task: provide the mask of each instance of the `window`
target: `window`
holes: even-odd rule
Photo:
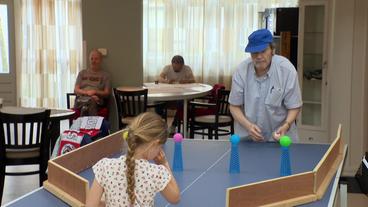
[[[82,0],[28,0],[26,1],[13,1],[21,4],[15,5],[15,22],[20,22],[15,27],[15,38],[17,41],[16,57],[22,58],[16,58],[17,76],[17,84],[19,105],[23,106],[34,107],[62,108],[66,106],[65,94],[69,92],[73,91],[76,78],[78,73],[81,69],[82,63],[82,13],[81,4]]]
[[[0,5],[0,74],[3,73],[9,73],[9,49],[8,30],[8,20],[7,5],[1,4]]]

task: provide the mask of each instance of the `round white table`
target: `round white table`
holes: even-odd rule
[[[35,113],[43,111],[48,108],[27,107],[7,106],[5,106],[1,108],[0,111],[4,113],[17,114],[28,114]],[[50,119],[59,119],[61,120],[70,118],[69,116],[75,115],[73,114],[76,113],[72,110],[68,109],[50,109]]]
[[[212,89],[212,86],[205,84],[200,83],[182,84],[171,84],[157,83],[159,84],[151,83],[144,83],[143,87],[148,89],[148,101],[166,101],[183,100],[184,103],[183,108],[183,136],[187,139],[187,116],[188,100],[189,100],[207,95]],[[137,87],[118,87],[117,90],[131,90],[142,89]]]

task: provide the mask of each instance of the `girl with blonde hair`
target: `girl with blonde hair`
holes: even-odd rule
[[[105,193],[105,200],[106,206],[140,206],[154,206],[154,196],[159,191],[167,201],[174,204],[179,202],[180,198],[180,191],[161,146],[166,142],[168,135],[167,125],[160,116],[152,112],[139,114],[123,133],[128,146],[127,154],[123,155],[119,158],[105,158],[96,163],[93,167],[95,178],[87,198],[87,206],[105,206],[101,201],[102,194]],[[150,163],[149,160],[152,160],[156,163]]]

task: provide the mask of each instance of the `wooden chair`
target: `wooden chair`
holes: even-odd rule
[[[66,94],[67,104],[67,109],[71,109],[71,110],[75,111],[75,113],[73,117],[74,118],[69,119],[69,128],[72,124],[74,119],[78,118],[80,116],[80,112],[76,112],[78,111],[74,110],[74,106],[76,97],[76,94],[74,93],[68,93]]]
[[[214,103],[216,103],[217,95],[219,90],[224,89],[225,89],[225,85],[220,83],[216,83],[218,84],[213,85],[213,87],[209,94],[205,96],[197,98],[191,101],[197,102]],[[194,113],[198,116],[208,115],[212,115],[215,114],[215,108],[207,107],[197,107]],[[182,107],[177,107],[177,110],[175,114],[175,118],[174,121],[176,122],[175,125],[179,129],[176,131],[180,132],[183,119],[183,107],[181,106]],[[188,128],[190,127],[190,122],[189,120],[191,116],[190,115],[186,116],[188,117],[187,123],[189,123]],[[192,113],[189,109],[187,113]]]
[[[214,132],[215,136],[215,139],[218,139],[218,136],[229,135],[234,133],[234,122],[232,117],[230,113],[228,100],[230,92],[229,90],[220,89],[217,94],[215,103],[211,103],[195,102],[194,101],[190,102],[190,137],[194,137],[194,134],[208,135],[208,139],[212,139]],[[200,109],[212,109],[213,114],[197,115],[196,112]],[[229,130],[223,128],[225,127],[230,127]],[[207,132],[203,131],[207,128]]]
[[[67,108],[69,109],[73,109],[74,107],[76,96],[76,94],[74,93],[68,93],[66,94],[67,102]]]
[[[115,89],[113,89],[117,105],[119,129],[123,129],[126,126],[131,123],[135,116],[139,115],[139,114],[147,111],[147,99],[148,89],[134,88],[127,88],[126,90],[122,90],[114,88]]]
[[[42,186],[43,181],[47,179],[46,171],[49,155],[50,141],[46,133],[49,125],[50,110],[46,110],[43,112],[23,115],[19,114],[9,114],[0,112],[0,197],[0,204],[4,186],[5,175],[18,176],[35,174],[39,174],[39,185]],[[40,169],[36,171],[20,172],[6,172],[6,166],[15,165],[29,165],[38,164]]]

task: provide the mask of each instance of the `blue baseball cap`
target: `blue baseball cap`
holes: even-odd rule
[[[254,31],[248,38],[248,43],[245,49],[245,52],[256,53],[256,52],[260,52],[266,49],[269,45],[269,44],[273,42],[273,37],[270,31],[266,29],[261,29]]]

